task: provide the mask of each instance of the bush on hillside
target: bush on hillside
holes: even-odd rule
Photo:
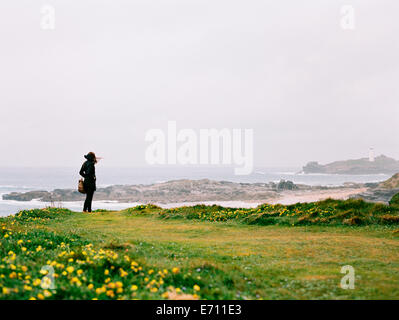
[[[393,196],[389,203],[390,206],[394,206],[399,207],[399,193],[397,193],[397,194]]]
[[[72,211],[68,209],[62,208],[58,208],[46,207],[48,208],[39,209],[23,210],[14,215],[15,220],[20,221],[36,221],[54,219],[59,217],[68,215],[72,214]]]

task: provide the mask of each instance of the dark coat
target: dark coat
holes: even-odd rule
[[[84,162],[81,168],[80,173],[81,176],[84,177],[84,187],[86,191],[87,192],[94,191],[92,192],[96,191],[96,180],[95,169],[95,165],[94,161],[88,160]]]

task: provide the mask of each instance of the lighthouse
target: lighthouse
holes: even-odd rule
[[[375,160],[374,150],[375,149],[371,148],[369,150],[369,160],[370,162],[374,162]]]

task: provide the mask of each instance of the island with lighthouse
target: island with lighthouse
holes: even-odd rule
[[[383,155],[375,157],[373,148],[370,148],[369,153],[369,157],[339,161],[335,161],[324,165],[314,161],[307,163],[303,168],[303,173],[308,174],[320,173],[325,174],[341,174],[356,175],[379,174],[383,174],[392,175],[399,172],[399,161],[387,156]]]

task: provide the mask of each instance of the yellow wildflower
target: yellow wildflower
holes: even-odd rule
[[[96,291],[97,294],[101,294],[101,293],[105,292],[106,289],[103,287],[99,288],[97,288]]]
[[[81,282],[77,277],[73,277],[71,280],[71,284],[76,284],[78,286],[82,285],[81,284]]]
[[[108,290],[107,292],[106,290],[106,295],[112,298],[116,295],[114,294],[113,290]]]
[[[179,272],[179,268],[175,267],[172,269],[172,273],[177,274]]]
[[[45,297],[49,297],[53,294],[48,290],[44,290],[43,293]]]
[[[127,276],[129,274],[126,272],[121,268],[120,269],[120,276],[123,277]]]
[[[33,283],[34,286],[39,286],[41,284],[41,280],[39,279],[35,279]]]

